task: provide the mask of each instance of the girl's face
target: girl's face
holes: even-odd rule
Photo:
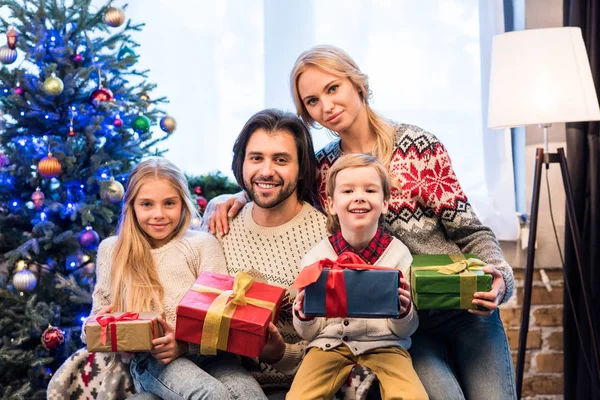
[[[359,232],[377,227],[380,216],[386,213],[388,208],[388,202],[384,199],[381,178],[375,168],[366,165],[366,167],[348,168],[339,171],[336,177],[333,198],[328,196],[328,207],[330,214],[338,216],[342,232]]]
[[[170,236],[176,229],[181,219],[183,203],[179,195],[173,186],[167,180],[156,178],[152,178],[143,183],[134,201],[134,208],[136,219],[142,229],[149,237],[152,248],[158,248],[166,244],[170,240]]]
[[[366,109],[357,89],[349,79],[334,75],[314,66],[309,66],[300,76],[298,80],[298,92],[301,99],[310,116],[321,125],[330,130],[340,133],[345,132],[352,128],[361,113],[366,113]]]

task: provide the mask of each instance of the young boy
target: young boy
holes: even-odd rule
[[[340,318],[307,318],[303,313],[304,290],[299,293],[294,304],[294,327],[303,338],[309,341],[307,353],[296,375],[287,399],[330,399],[342,385],[355,364],[363,365],[371,369],[379,379],[382,399],[428,399],[427,394],[412,365],[412,361],[408,352],[411,342],[410,337],[418,327],[418,316],[412,304],[408,281],[402,277],[398,291],[401,317],[384,319]],[[387,211],[391,190],[390,180],[386,170],[376,157],[365,154],[349,154],[339,158],[331,167],[326,184],[329,237],[324,239],[307,253],[302,262],[303,267],[325,258],[335,260],[344,251],[354,251],[368,264],[398,268],[407,278],[412,258],[407,247],[397,239],[387,234],[378,225]]]

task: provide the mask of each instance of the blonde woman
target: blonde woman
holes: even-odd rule
[[[326,128],[339,138],[316,153],[319,166],[317,184],[323,206],[326,199],[326,176],[331,165],[345,153],[369,153],[377,156],[387,168],[393,181],[398,183],[392,191],[384,226],[407,246],[412,254],[440,254],[475,253],[488,265],[483,269],[493,276],[492,291],[475,293],[474,304],[484,307],[489,311],[476,310],[443,312],[437,311],[420,311],[420,327],[414,336],[411,351],[414,366],[431,399],[507,399],[516,398],[512,359],[497,307],[511,297],[514,285],[513,269],[505,262],[498,242],[490,229],[481,223],[468,201],[453,170],[448,152],[434,135],[416,126],[393,122],[376,113],[371,107],[368,78],[349,55],[337,47],[324,45],[314,47],[300,54],[291,72],[290,83],[297,113],[308,125]],[[236,196],[216,207],[209,224],[211,232],[227,233],[227,216],[234,215],[244,197]]]
[[[243,394],[249,394],[254,399],[266,398],[257,383],[241,366],[235,356],[224,352],[212,357],[200,357],[198,345],[175,340],[176,306],[203,269],[226,273],[225,260],[218,241],[209,234],[187,230],[195,212],[185,177],[175,165],[163,158],[152,158],[141,163],[132,171],[125,196],[117,235],[106,239],[100,244],[97,261],[97,280],[93,295],[92,314],[130,311],[134,312],[160,310],[165,312],[166,319],[159,319],[166,335],[154,340],[152,352],[137,353],[131,362],[130,371],[137,391],[153,393],[163,399],[186,399],[239,398]]]

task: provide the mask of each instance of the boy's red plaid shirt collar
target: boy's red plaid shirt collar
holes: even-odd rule
[[[336,254],[339,255],[345,251],[350,251],[357,254],[367,263],[372,265],[375,264],[385,251],[388,246],[392,241],[392,236],[383,231],[382,227],[379,227],[375,235],[366,247],[358,251],[357,251],[350,246],[343,237],[341,231],[339,231],[329,237],[329,240]]]

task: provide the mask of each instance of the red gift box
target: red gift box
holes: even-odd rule
[[[217,349],[251,357],[258,357],[266,342],[269,322],[277,323],[280,307],[286,289],[254,281],[248,274],[241,272],[234,277],[205,271],[198,278],[192,287],[184,296],[177,307],[176,339],[201,344],[201,354],[215,354]]]

